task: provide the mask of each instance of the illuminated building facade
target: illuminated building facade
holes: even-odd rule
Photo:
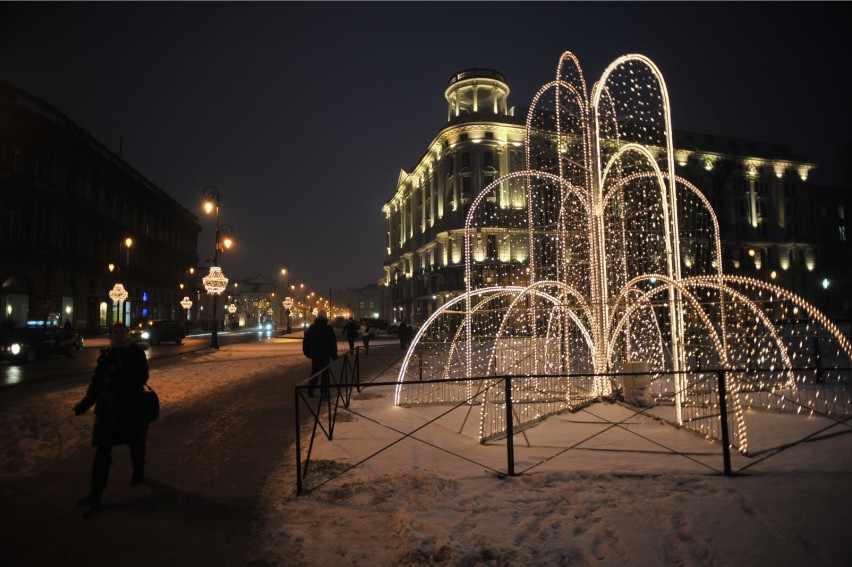
[[[390,312],[395,320],[422,322],[446,302],[464,292],[464,224],[470,205],[482,189],[501,176],[524,169],[526,108],[508,106],[510,89],[504,76],[496,70],[476,68],[453,74],[444,95],[447,102],[447,121],[428,145],[419,162],[411,170],[401,170],[395,192],[382,208],[387,220],[387,258],[384,266]],[[847,259],[850,255],[845,242],[837,242],[844,234],[844,227],[832,225],[828,234],[820,217],[845,209],[830,198],[828,193],[808,185],[808,174],[816,165],[792,154],[786,146],[680,131],[674,131],[676,173],[703,189],[718,216],[727,271],[771,281],[820,304],[825,293],[822,282],[828,279],[840,285],[845,278],[840,274],[829,275],[833,267],[820,252],[829,240],[839,246]],[[480,231],[471,251],[482,280],[499,286],[519,283],[528,265],[529,247],[525,232],[494,225]],[[523,183],[506,183],[491,200],[495,209],[527,215]],[[832,314],[849,317],[849,303],[837,304]]]
[[[50,104],[6,83],[0,83],[0,286],[1,319],[21,325],[28,321],[59,325],[68,320],[77,330],[96,330],[116,320],[133,321],[142,317],[182,319],[181,298],[194,292],[180,287],[188,285],[187,268],[198,265],[197,240],[201,229],[194,215]],[[129,294],[120,304],[113,302],[108,294],[117,283],[122,283]]]

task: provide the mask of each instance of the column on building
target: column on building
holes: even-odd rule
[[[417,178],[418,192],[418,196],[420,204],[419,208],[420,210],[420,232],[425,234],[427,226],[427,205],[426,192],[427,188],[425,179],[421,176]]]
[[[415,230],[418,224],[417,221],[417,201],[416,203],[417,196],[416,189],[413,185],[409,187],[408,195],[409,211],[408,209],[409,219],[409,225],[408,238],[413,238],[415,234]]]
[[[787,223],[786,198],[786,185],[785,164],[782,162],[775,162],[773,165],[775,175],[774,186],[775,205],[777,209],[777,215],[778,227],[782,229],[786,228]]]
[[[450,160],[448,165],[449,165],[451,173],[453,197],[453,211],[457,210],[460,202],[460,192],[458,172],[458,162],[457,157],[458,153],[456,149],[451,149],[448,153]]]

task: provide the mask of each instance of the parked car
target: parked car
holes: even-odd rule
[[[131,340],[138,342],[146,342],[152,345],[156,345],[162,342],[173,342],[178,345],[181,344],[185,336],[185,332],[184,325],[177,321],[171,320],[146,320],[138,323],[131,329],[130,334]]]
[[[30,362],[40,358],[56,355],[64,355],[68,357],[72,357],[83,348],[84,340],[80,335],[70,330],[54,327],[18,327],[9,331],[0,338],[0,358],[17,361]]]

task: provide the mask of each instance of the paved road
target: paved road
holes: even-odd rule
[[[88,383],[101,348],[108,345],[108,339],[104,337],[86,338],[84,349],[73,357],[56,356],[40,359],[32,363],[25,363],[17,361],[0,361],[0,388],[16,388],[47,384],[59,386],[69,383]],[[182,344],[164,343],[148,348],[147,355],[150,364],[162,362],[168,363],[169,359],[179,357],[187,353],[209,348],[210,333],[187,336]],[[243,329],[238,331],[222,331],[219,335],[219,341],[222,346],[236,343],[255,342],[260,340],[254,329]],[[292,335],[300,337],[300,332]]]

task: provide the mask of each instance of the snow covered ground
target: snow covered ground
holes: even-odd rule
[[[416,440],[398,433],[413,431],[448,408],[403,408],[392,406],[392,388],[380,387],[354,396],[351,408],[356,414],[336,423],[333,442],[318,436],[304,485],[310,493],[296,498],[292,493],[292,467],[268,486],[267,552],[285,562],[295,543],[314,565],[848,565],[847,531],[852,522],[852,435],[845,434],[795,446],[755,465],[736,477],[724,477],[721,446],[616,404],[596,404],[581,412],[547,419],[515,441],[515,469],[521,476],[503,476],[508,464],[505,441],[481,446],[475,436],[479,415],[460,409],[415,432]],[[749,417],[755,429],[783,428],[786,440],[803,438],[821,420],[804,416],[784,416],[754,412]],[[755,462],[735,453],[732,464],[735,472]],[[346,465],[361,464],[324,484]]]
[[[766,460],[733,455],[735,477],[723,476],[721,446],[616,404],[596,404],[581,412],[553,417],[515,437],[515,469],[519,476],[502,476],[508,467],[505,441],[481,445],[475,436],[479,415],[463,408],[436,419],[446,408],[404,408],[393,406],[393,388],[382,385],[352,396],[351,412],[341,412],[331,442],[321,435],[316,438],[302,496],[295,495],[294,460],[283,455],[280,468],[267,479],[264,502],[266,519],[261,542],[252,559],[285,565],[763,565],[849,565],[848,529],[852,524],[852,437],[847,426],[837,426],[816,440],[798,444]],[[70,409],[82,392],[58,390],[36,400],[0,408],[0,449],[4,456],[0,479],[35,472],[50,461],[88,444],[91,421],[74,417]],[[198,355],[198,364],[168,369],[168,381],[152,371],[151,382],[163,401],[163,419],[191,400],[246,377],[245,369],[274,371],[281,366],[280,345],[252,343]],[[774,430],[782,442],[801,439],[821,424],[820,418],[750,412],[749,423],[769,439]],[[198,381],[199,363],[206,376]],[[424,426],[410,437],[402,435]]]

